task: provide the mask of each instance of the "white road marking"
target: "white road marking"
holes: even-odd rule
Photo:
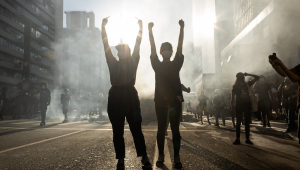
[[[82,123],[82,121],[77,121],[79,122],[71,122],[59,124],[57,125],[64,126],[72,124]]]
[[[167,140],[165,138],[164,152],[165,156],[165,160],[164,164],[165,166],[161,168],[156,167],[156,162],[158,158],[159,154],[157,143],[156,141],[155,153],[153,163],[153,170],[171,170],[172,168],[172,163],[169,151]]]
[[[0,154],[10,151],[22,148],[33,145],[41,143],[52,140],[60,138],[71,135],[84,131],[85,130],[80,130],[82,131],[77,131],[63,135],[55,137],[48,139],[46,139],[41,141],[35,142],[28,144],[12,148],[0,151]]]
[[[34,123],[40,123],[40,121],[31,121],[27,122],[23,122],[11,123],[9,124],[21,124]]]

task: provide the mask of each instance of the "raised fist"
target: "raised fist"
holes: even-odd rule
[[[184,27],[184,22],[181,18],[181,20],[179,20],[179,25],[182,27]]]
[[[102,20],[102,26],[104,26],[108,23],[108,19],[109,17],[105,18]]]
[[[153,21],[152,23],[151,21],[148,25],[148,29],[152,29],[154,25]]]
[[[139,19],[138,22],[140,28],[144,27],[143,26],[142,20]]]

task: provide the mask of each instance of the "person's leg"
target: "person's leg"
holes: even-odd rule
[[[300,143],[300,112],[298,115],[298,133],[299,145]]]
[[[246,139],[249,139],[250,131],[250,120],[251,116],[250,118],[251,112],[251,107],[247,108],[245,108],[244,111],[245,123],[245,127]]]
[[[163,107],[155,105],[156,114],[157,118],[158,125],[157,138],[157,142],[159,153],[159,155],[164,155],[164,148],[165,132],[167,120],[168,113],[168,109],[167,107]],[[179,122],[179,119],[178,120]]]
[[[290,130],[294,130],[296,128],[295,119],[296,105],[289,105],[288,112],[288,129]]]
[[[217,107],[215,110],[215,117],[216,123],[215,124],[216,126],[220,124],[219,123],[218,119],[220,112],[219,114],[219,109]]]
[[[46,116],[47,105],[45,104],[40,104],[41,119],[41,123],[45,124],[45,120]]]
[[[180,124],[179,120],[181,107],[181,103],[177,103],[175,107],[176,111],[175,113],[172,113],[169,115],[171,127],[173,139],[174,156],[174,157],[179,155],[181,139],[179,128],[179,124]]]
[[[142,132],[142,128],[141,125],[142,121],[142,117],[140,113],[140,112],[137,111],[132,113],[127,113],[126,115],[126,119],[129,125],[130,129],[131,132],[133,137],[136,149],[137,155],[138,157],[142,156],[146,156],[147,155],[146,150],[146,148],[144,136]]]
[[[222,118],[223,125],[225,125],[225,110],[224,109],[220,109],[220,113]]]
[[[167,121],[166,125],[165,136],[168,136],[167,130],[170,123],[169,114],[167,116]]]
[[[240,108],[236,108],[236,138],[239,139],[240,139],[240,128],[243,117],[243,113],[241,109]]]
[[[124,136],[123,138],[124,132],[124,127],[125,115],[121,113],[113,112],[108,111],[108,115],[111,123],[112,124],[113,134],[113,141],[116,155],[116,159],[124,159],[125,157],[125,149]]]

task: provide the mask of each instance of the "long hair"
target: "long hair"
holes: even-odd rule
[[[43,85],[47,88],[48,88],[48,83],[46,81],[42,81],[41,83],[40,81],[40,86],[44,86]]]

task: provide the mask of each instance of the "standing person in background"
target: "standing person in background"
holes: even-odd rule
[[[198,104],[197,96],[194,96],[194,97],[191,102],[192,108],[192,112],[195,116],[196,119],[199,119],[199,102]]]
[[[261,112],[262,117],[263,121],[263,127],[266,127],[266,125],[269,127],[271,127],[270,123],[270,119],[271,117],[269,113],[271,108],[271,101],[269,96],[272,94],[270,85],[266,83],[265,77],[262,75],[261,74],[259,82],[257,82],[254,86],[254,88],[256,92],[258,95],[258,103],[259,109]]]
[[[118,53],[119,62],[113,55],[108,43],[108,39],[105,26],[108,21],[106,17],[102,22],[102,38],[104,46],[107,63],[109,69],[111,85],[112,85],[111,89],[109,90],[108,105],[107,109],[109,118],[111,122],[113,131],[113,139],[116,155],[116,159],[118,159],[117,168],[124,169],[125,148],[124,137],[124,126],[125,116],[129,125],[134,141],[137,154],[138,157],[142,157],[141,163],[146,167],[151,168],[152,166],[149,160],[147,155],[145,141],[141,126],[142,121],[140,103],[137,90],[134,86],[136,81],[136,73],[140,58],[140,46],[142,39],[142,34],[143,28],[142,21],[138,19],[139,29],[138,35],[136,39],[136,43],[132,55],[129,47],[127,44],[121,44],[116,46]]]
[[[203,90],[201,90],[200,93],[199,97],[198,95],[199,108],[199,112],[201,124],[203,124],[202,116],[204,111],[204,115],[208,116],[207,117],[207,120],[210,126],[210,123],[211,125],[209,118],[209,114],[207,105],[207,101],[210,99],[205,95]]]
[[[173,48],[170,43],[166,42],[161,45],[160,52],[163,58],[162,62],[159,60],[156,49],[153,33],[153,23],[148,23],[150,46],[151,44],[151,64],[153,69],[155,73],[155,107],[158,124],[157,139],[158,148],[159,152],[159,156],[156,165],[158,167],[164,167],[164,154],[165,132],[168,114],[169,113],[170,120],[173,139],[174,157],[174,167],[179,169],[182,168],[182,164],[180,160],[180,154],[179,156],[181,139],[179,128],[181,111],[182,107],[183,97],[180,78],[179,74],[183,64],[184,60],[184,55],[182,54],[182,50],[184,35],[184,21],[180,19],[179,23],[180,27],[180,32],[177,50],[175,57],[173,61],[170,60],[173,53]]]
[[[61,101],[63,113],[65,117],[64,121],[62,122],[65,123],[69,122],[67,113],[68,113],[69,108],[70,106],[70,102],[72,99],[70,95],[69,94],[69,89],[65,89],[64,92],[64,94],[61,94]]]
[[[215,110],[215,116],[216,122],[215,126],[219,126],[219,124],[218,117],[221,116],[222,118],[223,125],[225,126],[225,117],[224,112],[225,114],[224,106],[225,108],[225,102],[224,97],[220,90],[218,89],[216,89],[214,93],[215,93],[215,95],[213,99],[213,103]]]
[[[283,93],[283,105],[287,118],[288,127],[287,128],[286,133],[290,133],[292,131],[297,129],[297,125],[295,123],[295,115],[297,107],[297,102],[298,94],[297,92],[298,88],[297,84],[292,82],[289,78],[286,77],[284,80],[284,85],[282,93]]]
[[[271,91],[272,95],[271,93],[271,98],[273,98],[272,108],[271,113],[272,115],[272,110],[275,111],[276,115],[276,120],[279,120],[280,116],[278,110],[279,101],[277,95],[277,90],[273,84],[271,84]]]
[[[51,99],[51,93],[49,89],[48,88],[48,83],[44,81],[40,83],[40,87],[41,87],[40,91],[37,93],[40,93],[40,103],[39,103],[41,114],[41,121],[40,126],[45,126],[46,122],[45,124],[46,114],[47,110],[50,105]]]
[[[34,95],[33,92],[29,92],[29,96],[27,102],[28,107],[27,114],[27,118],[29,118],[29,119],[33,117],[35,109],[35,106],[37,99]]]
[[[283,110],[282,109],[282,100],[283,94],[282,93],[284,85],[284,81],[283,81],[278,88],[277,93],[278,103],[279,113],[282,117]]]
[[[7,87],[3,87],[2,90],[1,94],[3,102],[1,110],[2,114],[3,115],[7,115],[8,111],[8,91]]]
[[[277,58],[276,54],[274,54],[269,56],[269,61],[272,66],[278,74],[284,77],[288,77],[292,82],[298,82],[298,89],[297,91],[298,95],[298,99],[299,97],[300,85],[300,64],[296,66],[293,68],[289,69],[285,66],[281,60]],[[300,143],[300,114],[298,114],[298,131],[299,145]],[[299,104],[299,100],[297,100],[298,102],[298,106]]]
[[[2,110],[3,102],[3,98],[1,94],[0,97],[0,119],[3,120]]]
[[[15,98],[14,96],[13,102],[14,112],[13,110],[13,115],[12,119],[21,119],[21,115],[23,114],[23,104],[25,100],[26,102],[25,96],[25,92],[24,94],[21,90]]]
[[[252,108],[251,105],[251,101],[249,91],[250,86],[254,85],[256,81],[258,81],[260,77],[259,76],[246,73],[237,73],[236,77],[236,81],[234,83],[232,87],[231,94],[231,111],[236,114],[236,139],[234,143],[232,144],[237,145],[241,144],[240,143],[240,126],[243,119],[243,115],[244,115],[245,121],[246,141],[247,144],[253,144],[250,140],[250,122],[251,116],[250,118]],[[246,83],[245,80],[245,76],[250,76],[254,77],[254,79]],[[234,103],[236,97],[236,104],[234,108]]]

